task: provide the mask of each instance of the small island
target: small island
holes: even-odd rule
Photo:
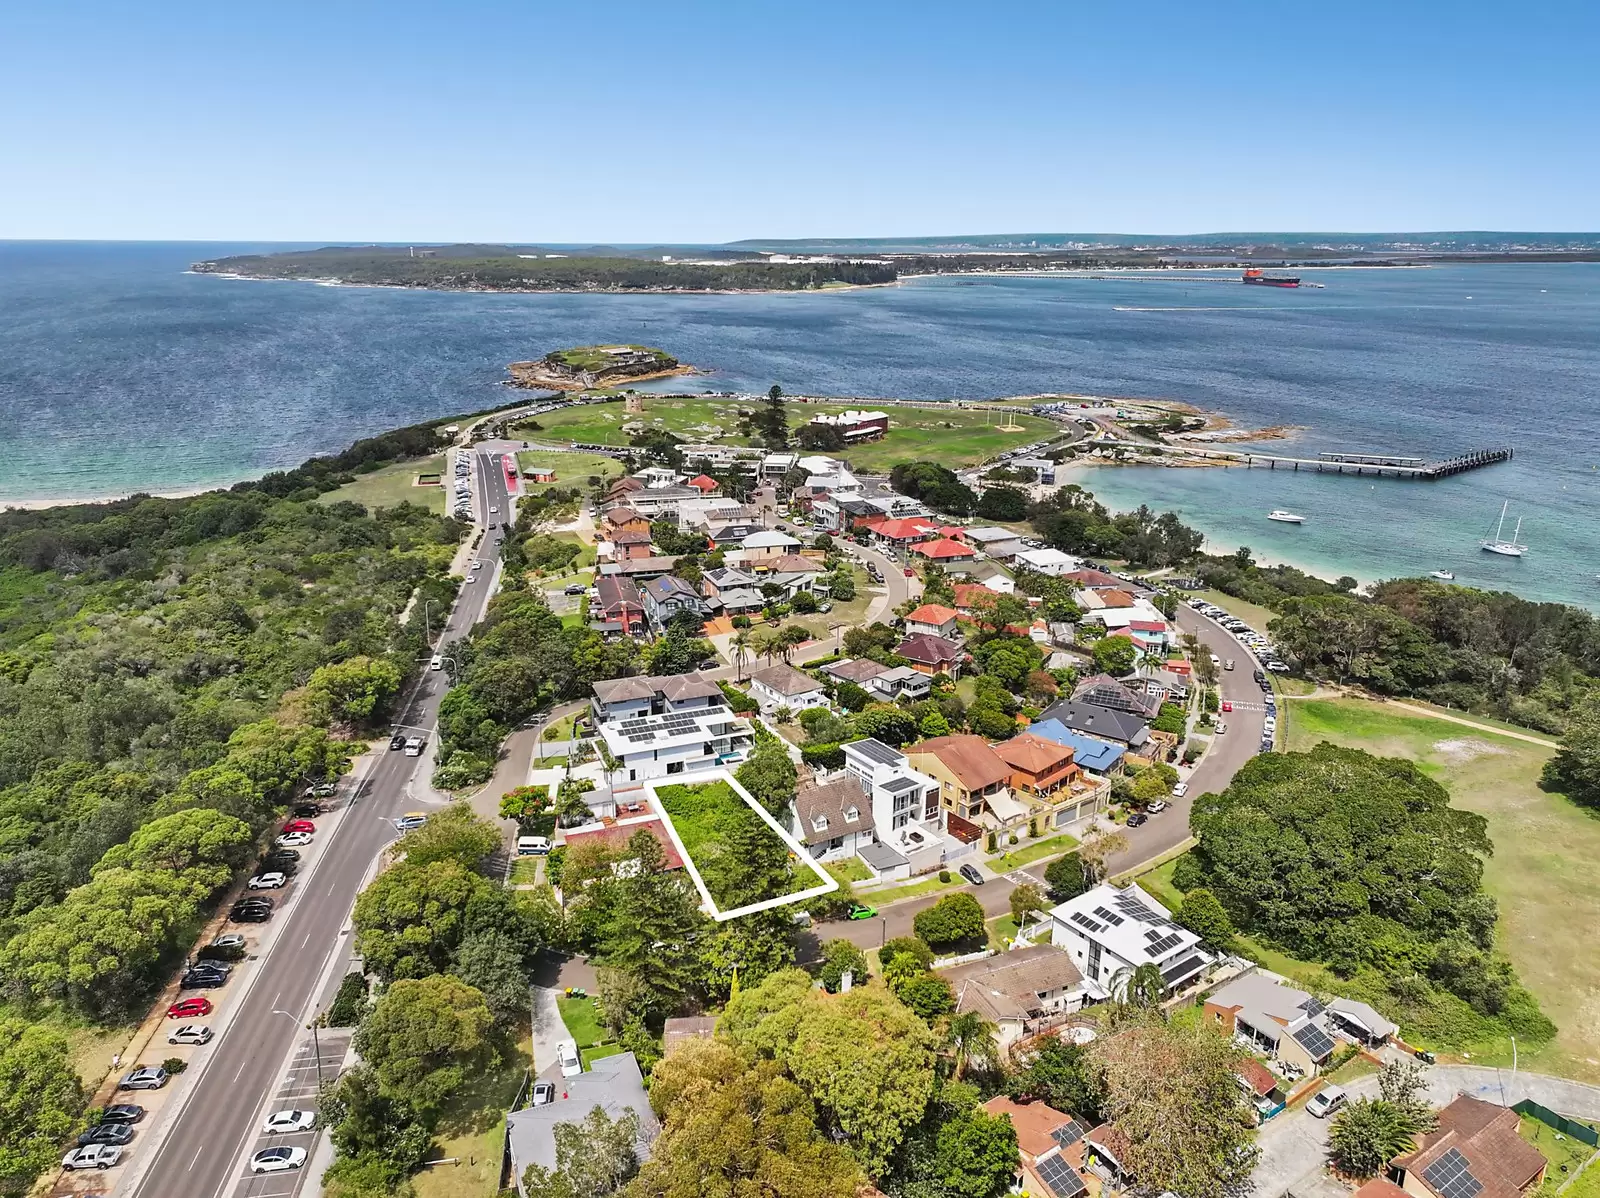
[[[607,344],[578,347],[552,351],[540,359],[509,363],[507,385],[521,388],[573,392],[696,372],[694,368],[683,364],[663,350],[639,345]]]

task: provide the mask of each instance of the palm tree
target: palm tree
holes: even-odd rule
[[[562,826],[572,826],[586,822],[590,814],[590,809],[582,793],[569,787],[563,787],[564,793],[559,793],[553,809],[558,821]]]
[[[747,629],[741,629],[736,633],[731,642],[734,652],[736,671],[736,680],[743,681],[743,666],[749,654],[749,648],[751,641],[751,632]]]
[[[1159,1010],[1166,983],[1160,969],[1156,964],[1148,962],[1133,968],[1125,967],[1117,971],[1112,980],[1112,990],[1118,1004],[1125,1009]]]
[[[941,1051],[950,1058],[953,1064],[953,1080],[959,1081],[969,1065],[986,1070],[993,1068],[1000,1060],[997,1042],[998,1026],[974,1011],[949,1016],[943,1024],[944,1039]]]

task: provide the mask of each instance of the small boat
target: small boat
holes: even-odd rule
[[[1306,518],[1302,515],[1280,509],[1276,509],[1268,513],[1267,518],[1272,521],[1285,523],[1300,524],[1304,523]]]
[[[1485,551],[1500,555],[1519,558],[1525,554],[1527,546],[1519,541],[1520,534],[1521,516],[1518,517],[1512,538],[1508,541],[1503,538],[1503,525],[1507,513],[1508,501],[1504,501],[1494,537],[1481,540],[1480,547]]]
[[[1452,571],[1444,570],[1435,570],[1430,572],[1430,577],[1440,580],[1447,581],[1453,581],[1455,577]]]

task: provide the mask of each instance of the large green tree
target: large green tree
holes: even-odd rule
[[[595,953],[597,963],[629,978],[636,1005],[629,1013],[653,1022],[680,1010],[694,993],[700,966],[698,956],[710,922],[699,910],[699,896],[683,870],[668,871],[660,842],[648,832],[638,832],[629,840],[625,857],[638,863],[604,889],[606,906],[597,923]]]
[[[1600,689],[1591,692],[1572,707],[1559,751],[1546,762],[1541,775],[1541,785],[1547,789],[1564,793],[1575,802],[1594,808],[1600,806]]]
[[[469,907],[492,889],[489,881],[453,859],[414,864],[406,861],[382,872],[358,897],[353,918],[359,950],[368,969],[383,980],[423,977],[446,970],[467,931]]]
[[[523,1173],[522,1190],[530,1198],[604,1198],[617,1192],[639,1170],[638,1147],[640,1112],[626,1108],[613,1119],[597,1104],[580,1121],[555,1123],[552,1130],[556,1159],[553,1169],[532,1163]]]
[[[944,896],[931,906],[917,913],[913,920],[915,934],[936,950],[952,948],[966,942],[976,941],[985,934],[985,916],[981,905],[974,895],[963,892]]]
[[[31,1190],[37,1178],[57,1163],[62,1145],[79,1126],[85,1100],[84,1087],[72,1063],[69,1044],[61,1033],[14,1019],[0,1021],[0,1128],[0,1196],[20,1198]]]
[[[456,978],[438,975],[420,979],[403,979],[392,983],[378,1000],[357,1031],[354,1044],[364,1063],[370,1065],[384,1093],[407,1102],[422,1111],[434,1111],[474,1073],[496,1056],[491,1030],[493,1017],[482,993]]]

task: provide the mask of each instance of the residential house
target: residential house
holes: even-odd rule
[[[696,672],[681,675],[627,678],[594,682],[591,708],[599,732],[619,766],[613,776],[614,789],[623,790],[631,783],[712,769],[744,760],[754,743],[749,723],[733,714],[718,683]]]
[[[1517,1198],[1534,1190],[1544,1181],[1547,1161],[1538,1148],[1520,1135],[1517,1111],[1462,1094],[1438,1112],[1435,1130],[1416,1135],[1413,1151],[1394,1158],[1389,1165],[1390,1178],[1411,1198]]]
[[[820,671],[838,682],[848,681],[865,688],[874,679],[890,671],[890,667],[869,659],[862,658],[834,662],[820,667]]]
[[[894,492],[886,492],[865,499],[866,504],[882,517],[890,519],[925,517],[929,515],[927,507],[919,501]]]
[[[913,610],[904,617],[907,634],[925,634],[953,641],[959,637],[958,612],[954,609],[933,603],[926,603]]]
[[[1011,769],[982,737],[969,734],[957,734],[928,739],[907,747],[906,756],[911,765],[939,782],[941,807],[972,824],[986,823],[990,826],[1003,826],[1015,821],[1026,810],[1008,794]]]
[[[983,583],[955,583],[952,588],[954,592],[956,611],[962,615],[969,616],[975,611],[991,604],[1000,597],[1000,592]]]
[[[770,572],[761,580],[780,587],[786,600],[791,599],[802,590],[815,593],[820,585],[826,590],[822,577],[826,572],[820,563],[796,553],[787,553],[769,562]]]
[[[642,592],[648,617],[654,627],[661,630],[676,615],[687,613],[702,621],[710,616],[710,607],[692,585],[675,575],[667,574],[652,579],[643,586]]]
[[[601,556],[605,556],[614,562],[646,559],[653,556],[652,535],[650,531],[623,530],[618,532],[607,542],[601,542],[601,546],[610,545],[610,554],[602,552]]]
[[[1049,486],[1055,483],[1058,463],[1048,458],[1036,456],[1010,458],[1004,464],[1006,468],[1013,471],[1031,473],[1039,484]]]
[[[1080,1198],[1087,1193],[1087,1168],[1083,1157],[1085,1136],[1089,1130],[1087,1123],[1038,1101],[1022,1104],[1000,1094],[982,1103],[981,1108],[991,1116],[1006,1116],[1015,1131],[1019,1157],[1017,1182],[1011,1189],[1043,1198]]]
[[[644,483],[639,479],[629,476],[625,476],[616,480],[609,485],[602,498],[601,505],[607,507],[626,504],[628,498],[631,494],[644,489]]]
[[[1329,1028],[1335,1035],[1367,1047],[1380,1045],[1398,1036],[1399,1030],[1396,1025],[1367,1004],[1359,1001],[1341,997],[1330,1000],[1327,1012]]]
[[[646,489],[659,489],[676,485],[682,480],[683,476],[669,466],[658,465],[646,467],[635,472],[633,476],[644,483]]]
[[[597,597],[590,610],[591,624],[604,634],[630,638],[645,636],[647,630],[647,616],[643,599],[638,587],[632,580],[621,577],[602,577],[595,584]]]
[[[743,563],[746,568],[758,571],[770,571],[777,561],[800,547],[800,543],[796,538],[774,530],[765,530],[749,534],[742,541]]]
[[[1000,527],[981,526],[964,529],[965,541],[988,557],[1000,560],[1008,560],[1023,548],[1021,535]]]
[[[1204,1017],[1254,1052],[1267,1056],[1292,1074],[1315,1075],[1333,1054],[1337,1044],[1326,1023],[1324,1004],[1313,995],[1254,973],[1237,978],[1205,997]]]
[[[1158,706],[1163,702],[1170,702],[1187,707],[1190,697],[1191,681],[1187,675],[1153,667],[1144,669],[1135,677],[1128,680],[1127,685],[1131,688],[1139,688]]]
[[[618,506],[608,510],[602,515],[600,533],[603,539],[613,542],[617,534],[623,532],[650,533],[650,520],[630,506]]]
[[[631,492],[627,498],[628,504],[641,514],[649,518],[677,518],[679,504],[704,498],[702,492],[694,488],[676,485],[664,486],[650,486]]]
[[[1255,1058],[1246,1056],[1241,1058],[1235,1065],[1233,1070],[1236,1080],[1262,1119],[1268,1118],[1282,1110],[1285,1104],[1288,1087],[1284,1080]]]
[[[741,520],[759,524],[759,519],[756,513],[738,500],[730,497],[708,496],[702,498],[685,501],[679,505],[677,513],[678,526],[681,530],[706,529],[715,524]]]
[[[721,567],[704,570],[701,581],[701,590],[708,599],[723,599],[728,591],[759,589],[761,582],[753,573],[734,567]]]
[[[1019,1039],[1046,1029],[1062,1015],[1077,1011],[1084,1004],[1084,979],[1068,953],[1050,944],[1041,944],[1018,949],[939,971],[957,996],[956,1013],[977,1012],[999,1027],[998,1044],[1004,1053]]]
[[[597,573],[602,577],[625,577],[641,583],[668,573],[675,567],[679,559],[677,556],[654,556],[601,563],[597,567]]]
[[[959,568],[974,562],[976,558],[976,554],[972,547],[952,539],[945,538],[922,541],[912,546],[912,552],[947,569]]]
[[[905,697],[911,700],[926,698],[931,694],[932,682],[930,677],[910,667],[899,665],[872,678],[866,685],[867,689],[878,697],[892,701]]]
[[[961,646],[940,637],[922,633],[916,633],[907,637],[896,646],[894,652],[907,660],[914,669],[930,676],[940,676],[959,677],[961,665],[966,653]]]
[[[709,495],[720,489],[720,484],[714,479],[704,474],[700,474],[688,480],[685,485],[700,491],[705,495]]]
[[[1029,730],[1030,734],[1049,739],[1072,749],[1075,763],[1091,776],[1106,779],[1117,777],[1125,773],[1126,750],[1123,746],[1071,731],[1056,719],[1042,719],[1033,723]]]
[[[836,429],[841,434],[847,446],[881,439],[889,430],[889,414],[882,411],[864,411],[851,410],[835,414],[822,413],[812,417],[808,422],[810,426]]]
[[[1085,677],[1071,692],[1070,701],[1130,713],[1148,721],[1159,715],[1160,700],[1132,688],[1138,680],[1125,683],[1107,674],[1101,673]]]
[[[1076,569],[1079,563],[1078,559],[1053,548],[1043,548],[1034,550],[1021,550],[1014,554],[1014,562],[1018,567],[1053,576],[1060,576]]]
[[[775,664],[749,675],[750,696],[758,702],[761,712],[768,715],[781,709],[786,709],[795,713],[813,708],[828,708],[828,700],[822,684],[816,679],[787,664]]]
[[[555,1130],[560,1125],[578,1125],[598,1106],[613,1121],[632,1111],[639,1121],[634,1153],[640,1162],[648,1160],[660,1127],[652,1109],[636,1057],[630,1051],[593,1060],[586,1071],[560,1081],[555,1101],[510,1112],[506,1118],[506,1139],[513,1179],[519,1194],[526,1198],[522,1179],[531,1165],[554,1171],[557,1165]]]
[[[649,833],[659,844],[663,853],[664,868],[671,870],[683,869],[684,863],[663,820],[659,816],[648,815],[641,818],[629,818],[609,824],[595,824],[568,830],[563,834],[568,848],[599,844],[613,851],[625,850],[633,836],[641,832]],[[619,873],[625,872],[628,862],[623,860],[614,869]]]
[[[1109,609],[1132,608],[1138,603],[1137,597],[1128,591],[1113,587],[1111,588],[1081,588],[1074,594],[1074,602],[1085,612]]]
[[[1046,926],[1052,943],[1067,950],[1098,997],[1116,993],[1136,968],[1153,963],[1162,975],[1165,994],[1178,991],[1200,979],[1215,958],[1201,947],[1198,935],[1174,923],[1169,912],[1135,883],[1122,890],[1106,882],[1050,910]]]
[[[1139,715],[1072,700],[1061,700],[1047,707],[1040,715],[1040,720],[1056,720],[1069,730],[1116,743],[1136,753],[1148,742],[1149,734],[1145,719]]]
[[[866,741],[852,741],[845,745],[845,767],[872,804],[872,825],[879,840],[913,852],[927,847],[902,838],[901,832],[937,832],[942,821],[939,815],[939,782],[914,768],[905,754],[867,736]]]
[[[740,518],[735,520],[722,522],[714,521],[708,524],[705,531],[708,542],[712,550],[738,550],[747,538],[763,531],[760,521],[747,518]]]
[[[762,457],[758,470],[758,477],[765,480],[781,481],[798,463],[798,455],[791,453],[769,453]]]
[[[865,526],[872,539],[894,546],[909,546],[935,536],[937,525],[925,519],[909,517],[897,518],[884,517],[870,522]]]
[[[816,861],[840,860],[855,856],[860,849],[875,842],[873,808],[857,777],[847,773],[837,779],[821,784],[808,784],[797,789],[792,804],[793,826],[796,836]]]
[[[1172,635],[1170,626],[1162,619],[1155,620],[1131,620],[1124,628],[1117,631],[1114,635],[1128,635],[1144,654],[1165,656],[1172,648]]]
[[[670,1055],[685,1043],[695,1040],[708,1040],[713,1038],[718,1020],[718,1016],[676,1016],[665,1020],[663,1028],[663,1055]]]
[[[1036,799],[1048,804],[1063,787],[1070,793],[1072,783],[1080,777],[1083,771],[1074,761],[1074,750],[1070,747],[1032,733],[1025,733],[993,745],[992,750],[1011,770],[1009,785],[1014,792],[1029,799]]]
[[[1095,569],[1079,569],[1062,575],[1063,580],[1085,589],[1111,588],[1115,589],[1123,587],[1123,582],[1110,573]]]

